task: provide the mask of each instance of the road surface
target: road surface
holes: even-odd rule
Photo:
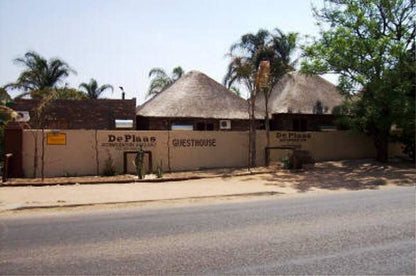
[[[272,199],[245,202],[149,209],[132,209],[70,213],[61,213],[0,219],[0,274],[302,274],[415,274],[415,193],[413,187],[398,187],[372,191],[362,191],[286,197],[277,196]]]

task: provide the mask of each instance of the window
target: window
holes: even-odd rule
[[[306,119],[300,119],[300,131],[307,131],[307,123]]]
[[[292,128],[293,131],[299,131],[299,119],[293,119]]]
[[[213,131],[214,129],[214,124],[212,123],[207,123],[206,126],[206,130],[209,131]]]
[[[295,131],[307,131],[307,120],[305,119],[293,119],[292,126],[292,130]]]
[[[129,119],[116,119],[115,122],[115,128],[118,129],[132,129],[133,127],[133,120]]]
[[[193,125],[186,125],[172,124],[171,126],[171,130],[193,130]]]
[[[205,123],[201,122],[198,122],[196,125],[196,130],[199,131],[204,131],[205,129]]]

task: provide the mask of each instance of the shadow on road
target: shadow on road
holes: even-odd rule
[[[384,164],[369,160],[350,160],[346,161],[317,163],[314,169],[296,171],[280,170],[273,174],[261,176],[263,180],[267,181],[266,185],[275,185],[282,186],[289,185],[301,192],[305,192],[313,188],[327,189],[331,190],[344,189],[354,190],[367,189],[377,189],[380,185],[392,184],[402,186],[412,186],[416,181],[416,170],[413,163],[396,163]]]

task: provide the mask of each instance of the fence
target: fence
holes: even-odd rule
[[[131,173],[135,171],[132,162],[135,152],[141,147],[152,157],[147,160],[147,169],[160,163],[165,171],[178,171],[211,168],[236,167],[245,167],[248,163],[248,132],[176,131],[127,131],[65,130],[57,131],[45,130],[44,135],[44,172],[47,177],[58,176],[93,175],[102,174],[107,160],[112,159],[116,169],[120,173]],[[337,131],[333,132],[270,132],[270,146],[282,146],[293,145],[309,151],[316,161],[348,159],[371,158],[375,156],[375,150],[371,139],[363,134],[349,131]],[[40,176],[42,149],[42,130],[23,130],[22,165],[24,176],[31,177],[34,171],[35,153],[37,147],[37,175]],[[266,136],[264,131],[258,131],[256,139],[257,165],[261,166],[265,164],[265,158]],[[282,152],[271,151],[270,161],[278,161],[282,156]],[[395,146],[391,153],[397,153],[399,149]]]

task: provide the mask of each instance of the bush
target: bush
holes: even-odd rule
[[[105,162],[104,166],[104,170],[103,172],[104,176],[112,176],[116,175],[116,170],[113,159],[112,158],[110,153],[108,153],[108,157]]]
[[[308,151],[302,150],[294,150],[291,154],[282,158],[281,160],[283,163],[284,169],[302,169],[304,165],[309,164],[313,166],[315,162],[315,161],[312,157]]]
[[[163,172],[162,161],[159,161],[161,162],[157,165],[155,173],[157,177],[158,178],[162,178],[163,176]]]
[[[281,158],[281,162],[283,163],[283,168],[286,169],[291,169],[293,168],[293,164],[292,164],[288,155],[285,156]]]

